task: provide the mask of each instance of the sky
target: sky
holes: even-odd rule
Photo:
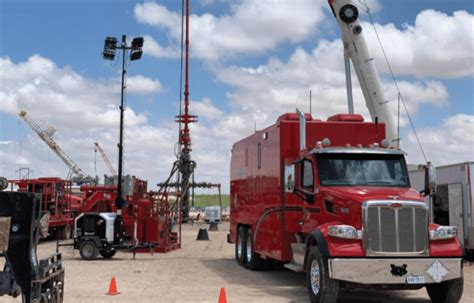
[[[120,96],[120,62],[102,60],[104,37],[127,35],[128,41],[137,36],[145,37],[143,58],[139,61],[127,62],[124,162],[125,173],[148,180],[151,188],[165,179],[174,161],[178,130],[174,117],[179,111],[180,84],[181,1],[75,0],[0,0],[0,176],[17,179],[19,167],[30,167],[30,177],[53,176],[66,177],[68,169],[59,159],[16,114],[23,109],[44,129],[53,126],[58,129],[53,137],[66,153],[88,174],[102,176],[110,173],[101,158],[94,151],[94,142],[98,142],[116,166]],[[228,192],[231,149],[233,143],[275,122],[279,115],[301,108],[309,112],[309,90],[313,97],[312,116],[322,119],[347,110],[342,44],[338,26],[325,0],[192,0],[190,10],[190,91],[191,113],[200,116],[191,129],[193,156],[197,163],[196,181],[222,182],[224,192]],[[437,166],[474,160],[474,3],[470,0],[354,0],[361,12],[363,31],[380,76],[384,92],[396,120],[398,95],[373,29],[377,30],[427,158]],[[424,160],[406,115],[403,111],[400,121],[402,144],[409,163],[418,164]],[[355,74],[353,75],[355,111],[371,121]],[[367,7],[374,23],[370,22]]]

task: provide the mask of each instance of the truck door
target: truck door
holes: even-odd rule
[[[303,215],[300,223],[303,227],[303,231],[309,228],[313,228],[316,226],[309,226],[312,225],[307,223],[315,221],[310,219],[314,210],[315,196],[315,167],[312,157],[303,158],[300,164],[300,185],[301,197],[303,201]]]

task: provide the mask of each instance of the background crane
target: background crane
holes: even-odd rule
[[[80,184],[89,183],[89,184],[96,183],[96,179],[87,174],[66,154],[54,140],[52,137],[57,130],[53,127],[48,128],[48,130],[44,130],[32,119],[28,116],[26,111],[20,111],[18,114],[29,126],[55,153],[68,167],[70,170],[67,177],[69,180],[73,176],[72,180],[76,183]]]
[[[104,151],[101,147],[98,142],[93,143],[96,147],[96,152],[98,151],[105,163],[112,175],[117,175],[117,171],[114,168],[111,162]]]

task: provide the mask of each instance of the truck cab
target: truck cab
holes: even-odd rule
[[[320,144],[316,148],[302,154],[297,160],[285,166],[285,194],[298,196],[302,199],[303,215],[299,222],[301,241],[292,243],[293,254],[300,253],[299,257],[294,257],[290,267],[306,270],[309,294],[312,302],[327,301],[320,299],[335,297],[334,288],[347,288],[365,285],[381,285],[404,289],[426,286],[431,299],[436,303],[443,296],[454,298],[462,293],[462,272],[461,249],[456,237],[457,231],[455,227],[430,224],[429,208],[421,194],[411,188],[403,151],[374,147],[367,148],[355,147],[333,147],[327,142],[327,148]],[[298,265],[296,260],[304,261]]]

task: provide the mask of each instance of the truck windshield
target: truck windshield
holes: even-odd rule
[[[408,175],[404,158],[402,155],[368,154],[343,154],[332,153],[328,154],[320,154],[316,155],[319,177],[321,185],[332,186],[379,186],[402,187],[409,187]]]

